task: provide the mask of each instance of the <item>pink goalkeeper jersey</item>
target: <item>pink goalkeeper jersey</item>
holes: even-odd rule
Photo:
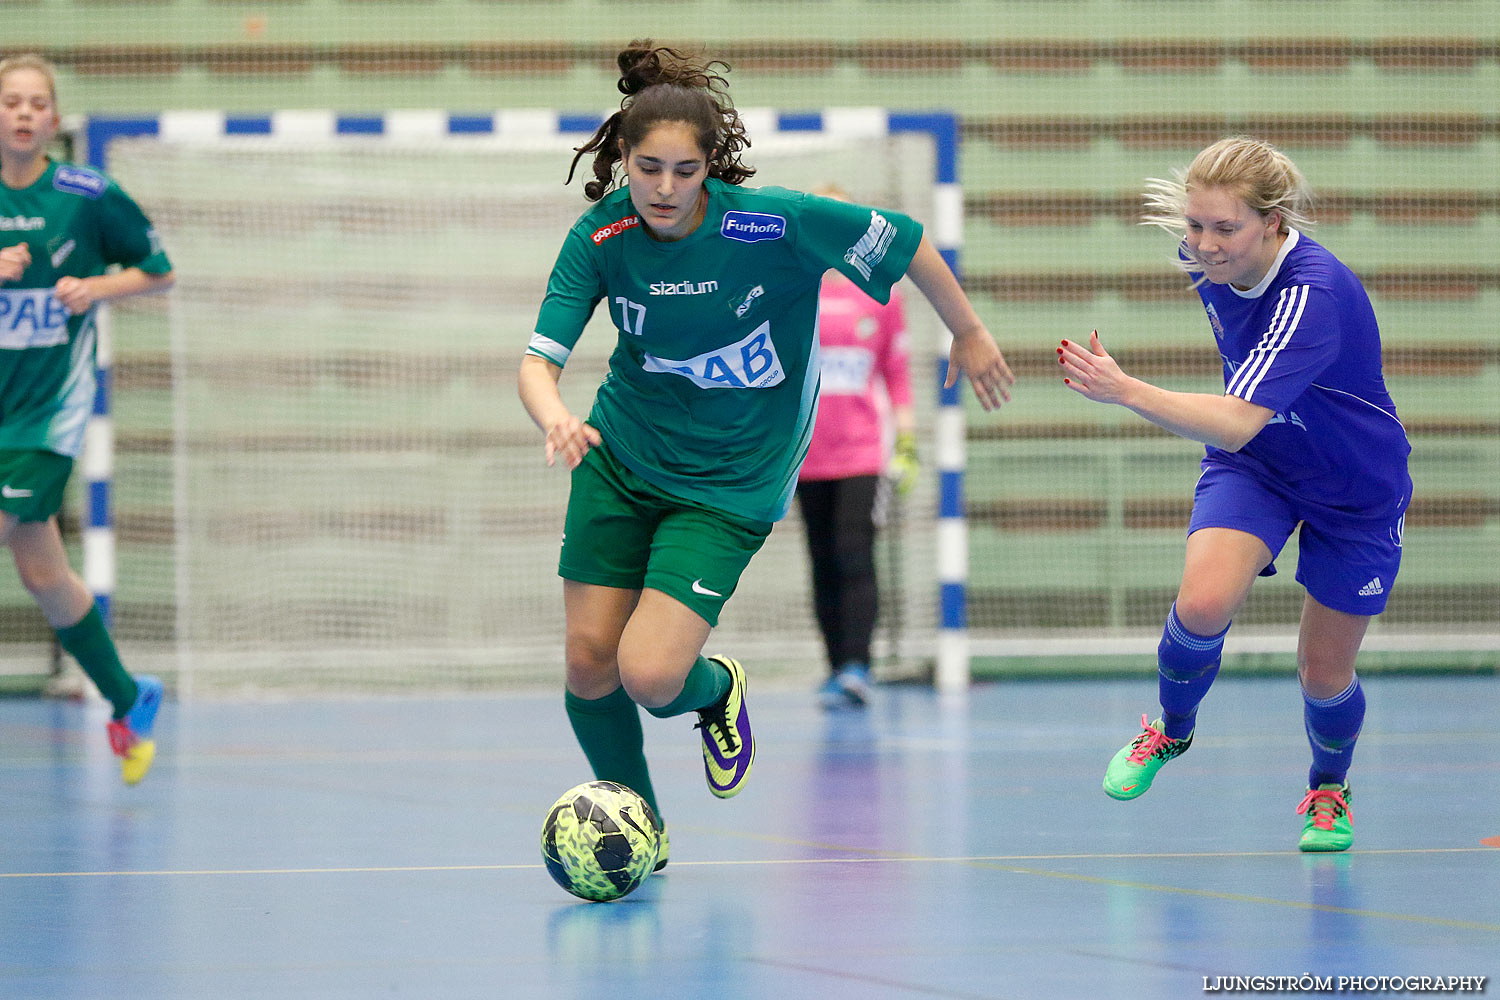
[[[828,480],[883,473],[887,461],[888,441],[885,425],[890,406],[910,405],[912,399],[910,369],[902,302],[899,291],[893,288],[889,305],[882,306],[841,275],[830,271],[823,279],[819,301],[819,352],[821,360],[821,384],[816,421],[809,451],[800,473],[800,481]]]

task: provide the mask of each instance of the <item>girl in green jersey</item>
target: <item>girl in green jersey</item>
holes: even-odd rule
[[[571,229],[558,258],[519,377],[520,398],[545,437],[545,459],[573,470],[559,574],[564,578],[567,713],[596,777],[631,786],[655,809],[637,705],[658,717],[697,713],[709,790],[725,799],[741,791],[755,757],[741,664],[727,656],[703,657],[702,647],[742,572],[790,501],[810,436],[817,392],[816,315],[820,278],[835,267],[881,302],[907,273],[953,333],[948,384],[964,372],[987,411],[1008,400],[1013,377],[996,344],[919,223],[903,215],[780,189],[742,187],[754,171],[739,160],[749,143],[717,62],[701,63],[670,49],[635,41],[619,55],[621,107],[578,152],[594,156],[585,194],[594,205]],[[562,369],[584,325],[602,300],[618,330],[618,344],[587,420],[569,410],[557,389]]]
[[[152,731],[163,688],[158,679],[125,671],[91,593],[67,560],[56,516],[94,402],[94,305],[113,299],[167,289],[173,282],[171,267],[149,222],[130,198],[98,172],[55,162],[46,153],[60,126],[53,69],[37,55],[21,55],[0,61],[0,481],[0,542],[10,547],[21,581],[67,649],[114,707],[107,733],[128,784],[141,780],[156,754]]]

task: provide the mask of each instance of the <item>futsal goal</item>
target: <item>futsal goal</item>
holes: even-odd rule
[[[555,684],[561,675],[563,618],[556,564],[569,477],[543,463],[542,440],[516,398],[515,379],[555,255],[570,224],[587,206],[578,182],[562,185],[572,154],[603,116],[513,111],[475,117],[413,111],[361,117],[302,111],[258,116],[188,113],[87,121],[88,158],[116,177],[158,223],[179,278],[169,297],[122,302],[113,312],[113,406],[90,448],[109,508],[93,516],[91,579],[110,601],[117,637],[131,667],[166,673],[183,694],[316,688],[378,690]],[[913,289],[909,311],[918,411],[927,469],[881,544],[883,620],[876,656],[886,677],[937,675],[946,687],[965,683],[963,635],[962,420],[955,393],[938,389],[948,347],[941,326]],[[815,114],[745,111],[756,184],[803,188],[836,181],[857,201],[899,209],[921,220],[954,264],[962,221],[956,181],[956,124],[950,116],[844,109]],[[810,684],[824,668],[809,598],[803,536],[794,511],[752,563],[709,646],[754,662],[757,676]],[[616,338],[601,309],[571,357],[561,385],[570,408],[585,414]]]

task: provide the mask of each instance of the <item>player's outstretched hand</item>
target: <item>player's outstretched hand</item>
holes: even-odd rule
[[[1088,348],[1075,342],[1063,340],[1057,350],[1058,358],[1064,373],[1064,384],[1090,400],[1107,403],[1121,403],[1130,380],[1103,347],[1097,331],[1092,331]]]
[[[547,464],[552,467],[560,456],[568,470],[576,469],[591,448],[602,443],[602,437],[597,429],[572,415],[570,415],[549,428],[546,435],[545,450]]]
[[[955,336],[950,351],[948,372],[944,388],[955,386],[960,373],[967,375],[982,406],[987,411],[996,409],[1011,399],[1010,388],[1015,383],[1015,377],[990,333],[982,326],[962,337]]]
[[[24,242],[0,249],[0,282],[8,282],[20,280],[31,261],[31,256],[28,245]]]

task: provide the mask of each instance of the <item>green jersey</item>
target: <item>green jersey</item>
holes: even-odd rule
[[[817,317],[819,285],[824,272],[835,267],[882,304],[909,265],[923,234],[921,225],[904,215],[777,188],[747,189],[708,178],[706,215],[696,231],[676,242],[658,242],[646,234],[624,188],[608,194],[571,228],[554,267],[528,352],[563,367],[598,302],[604,300],[619,334],[608,374],[600,387],[589,419],[623,465],[670,494],[753,520],[776,521],[786,514],[811,434],[819,380]]]
[[[91,169],[52,162],[34,184],[19,190],[0,184],[0,247],[26,242],[32,261],[19,281],[0,284],[0,450],[45,450],[76,458],[82,449],[84,428],[93,405],[95,390],[95,308],[72,317],[51,292],[63,276],[88,277],[102,274],[110,264],[133,266],[157,275],[172,270],[152,225],[134,201],[108,177]]]

